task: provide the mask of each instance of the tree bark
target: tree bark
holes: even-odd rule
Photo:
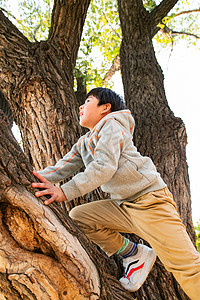
[[[52,16],[51,27],[49,33],[49,38],[45,41],[33,43],[29,42],[7,18],[0,11],[0,45],[1,49],[0,64],[1,68],[0,77],[1,78],[0,87],[4,95],[7,99],[12,110],[14,119],[20,129],[22,136],[24,151],[35,169],[41,169],[48,165],[54,164],[70,150],[72,146],[80,136],[82,131],[78,123],[78,105],[73,88],[73,73],[82,32],[83,26],[90,0],[78,1],[67,0],[63,1],[55,0]]]
[[[5,98],[1,91],[0,92],[0,108],[6,115],[8,117],[9,123],[10,128],[12,128],[13,124],[13,121],[12,112],[10,108],[9,104]]]
[[[134,115],[136,126],[134,137],[134,142],[141,154],[151,157],[162,177],[167,184],[175,199],[179,213],[193,242],[195,243],[195,234],[191,214],[191,205],[190,188],[185,149],[187,142],[186,130],[183,122],[180,118],[176,118],[168,106],[163,83],[164,77],[161,69],[156,59],[152,43],[152,32],[156,32],[156,24],[155,20],[159,20],[164,17],[163,10],[165,7],[165,14],[172,8],[176,1],[164,1],[150,14],[145,9],[141,0],[119,0],[119,11],[123,37],[120,52],[120,59],[125,98],[128,107]],[[147,294],[147,283],[145,283],[143,288],[136,294],[139,299],[187,299],[180,287],[176,282],[172,275],[163,270],[155,269],[149,277],[154,281],[154,286],[150,287]],[[154,278],[160,278],[159,282]]]
[[[106,74],[104,78],[104,82],[108,82],[110,79],[111,81],[111,79],[116,72],[120,70],[120,58],[119,54],[114,58],[112,66],[110,68]]]
[[[75,72],[77,85],[77,89],[75,93],[76,95],[76,96],[79,106],[83,105],[84,101],[85,103],[87,92],[86,79],[84,75],[82,74],[80,70],[76,69]]]
[[[0,110],[0,296],[10,299],[40,299],[44,300],[49,299],[67,300],[76,299],[130,299],[131,295],[123,289],[116,277],[118,272],[114,260],[107,257],[104,252],[99,249],[85,236],[71,219],[61,211],[58,205],[54,203],[49,206],[45,206],[43,202],[46,198],[39,199],[34,196],[31,184],[34,179],[32,173],[32,167],[14,138],[9,128],[6,118]]]
[[[48,165],[53,165],[68,152],[81,135],[85,133],[84,129],[80,127],[78,117],[79,105],[83,103],[83,98],[86,94],[86,89],[84,85],[79,84],[76,96],[74,90],[73,74],[85,18],[90,0],[80,0],[76,1],[68,0],[61,1],[55,0],[52,15],[51,26],[48,39],[45,41],[31,43],[4,15],[0,10],[0,47],[1,51],[0,60],[0,87],[11,108],[14,120],[20,130],[25,154],[36,171],[44,168]],[[87,195],[83,198],[79,198],[67,203],[61,203],[64,212],[68,211],[73,207],[92,200],[99,200],[102,196],[102,192],[98,190]]]

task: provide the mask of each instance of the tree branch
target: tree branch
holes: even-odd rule
[[[0,11],[0,52],[1,50],[0,64],[2,73],[7,73],[7,77],[13,70],[17,71],[18,67],[22,68],[22,66],[27,64],[28,58],[28,51],[31,45],[31,43],[18,29],[4,14],[1,9]],[[14,66],[11,66],[11,60],[15,60],[15,62]],[[0,76],[2,76],[1,72],[0,71]]]
[[[8,45],[9,49],[14,51],[15,48],[16,50],[16,46],[18,46],[22,49],[27,49],[27,46],[30,46],[31,43],[30,42],[18,29],[4,14],[2,11],[2,9],[0,9],[0,39],[1,51],[3,46],[5,47],[5,43],[2,42],[6,39],[7,42],[6,45]],[[13,43],[14,39],[16,41]],[[16,43],[17,41],[17,45]]]
[[[171,31],[172,35],[185,35],[195,37],[196,39],[200,39],[200,35],[199,37],[198,35],[187,32],[182,31],[178,32],[180,31],[172,31],[174,30]]]
[[[200,36],[199,36],[195,34],[183,31],[176,31],[171,29],[167,26],[165,24],[164,28],[160,29],[160,32],[165,35],[166,38],[167,36],[167,39],[171,39],[172,41],[173,35],[186,35],[191,36],[195,38],[200,39]]]
[[[112,76],[116,73],[115,72],[120,70],[120,56],[118,55],[114,58],[113,63],[111,67],[107,73],[106,74],[104,78],[104,82],[109,82],[107,81],[111,80]]]
[[[0,69],[0,88],[5,97],[9,101],[12,93],[16,91],[19,84],[24,81],[24,74],[30,74],[31,70],[28,66],[32,59],[30,55],[30,49],[32,44],[3,13],[0,9]]]
[[[15,17],[15,16],[5,9],[4,8],[0,8],[3,12],[4,12],[9,16],[15,20],[16,22],[22,26],[23,30],[26,30],[27,28],[28,27],[24,26],[23,22]],[[34,31],[34,35],[31,35],[32,38],[36,41],[35,33]],[[38,28],[37,26],[36,30]]]
[[[178,1],[179,0],[163,0],[159,5],[154,8],[150,14],[151,33],[151,35],[152,39],[153,37],[160,29],[157,25],[162,21],[162,20],[174,6]]]
[[[200,12],[200,8],[191,10],[183,11],[174,15],[173,17],[176,17],[181,15],[186,14],[197,12]]]
[[[53,10],[52,12],[51,25],[49,33],[49,37],[48,39],[52,41],[58,47],[67,54],[67,56],[72,58],[71,60],[74,68],[75,64],[78,50],[80,43],[83,28],[90,0],[79,0],[75,1],[69,0],[62,0],[64,1],[55,0]]]

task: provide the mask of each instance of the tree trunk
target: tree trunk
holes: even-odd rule
[[[161,69],[156,59],[152,43],[152,37],[158,30],[157,25],[174,5],[176,1],[163,1],[151,14],[144,9],[143,4],[141,0],[119,0],[119,11],[123,37],[120,52],[120,56],[122,76],[124,87],[125,99],[128,107],[134,115],[136,125],[136,129],[134,135],[134,142],[141,154],[151,157],[162,177],[167,184],[175,199],[179,213],[193,242],[195,243],[195,234],[192,221],[191,212],[191,205],[190,188],[185,149],[187,141],[186,131],[183,122],[180,118],[176,118],[170,109],[167,102],[163,83],[164,77]],[[154,281],[154,285],[148,287],[148,280],[136,295],[140,299],[187,299],[180,287],[176,282],[172,275],[167,272],[163,269],[158,269],[154,268],[153,272],[149,275],[149,280]]]
[[[78,103],[73,90],[73,72],[79,47],[83,27],[90,0],[78,1],[66,0],[62,2],[55,0],[52,16],[51,26],[48,39],[44,41],[32,43],[28,41],[8,19],[0,11],[0,30],[1,36],[0,40],[1,52],[0,60],[1,70],[1,78],[0,87],[4,95],[7,99],[12,110],[14,119],[22,134],[23,145],[25,153],[29,160],[36,170],[41,169],[48,165],[54,164],[70,150],[72,146],[80,136],[82,131],[78,123]]]
[[[73,75],[77,54],[79,48],[81,36],[86,15],[90,0],[84,0],[75,1],[69,0],[61,1],[55,0],[52,15],[51,26],[48,39],[45,41],[31,43],[4,15],[0,10],[0,45],[1,49],[0,62],[0,88],[10,105],[15,123],[17,124],[21,132],[24,152],[35,170],[43,169],[48,165],[53,165],[69,151],[72,146],[85,131],[79,125],[78,117],[79,103],[73,90],[74,86]],[[76,205],[93,200],[100,199],[100,193],[97,191],[86,196],[84,199],[80,198],[70,202],[70,204],[61,203],[61,205],[65,211]],[[78,86],[78,92],[77,97],[82,101],[80,94],[83,96],[84,92]]]
[[[109,258],[88,239],[68,216],[63,214],[58,205],[54,203],[49,206],[43,205],[44,197],[40,200],[34,196],[31,184],[34,179],[32,173],[32,168],[21,149],[15,140],[9,128],[7,120],[0,110],[0,242],[0,298],[16,300],[21,299],[39,299],[43,300],[50,299],[58,300],[87,299],[131,299],[131,295],[123,289],[119,282],[116,278],[117,274],[117,269],[114,260]]]

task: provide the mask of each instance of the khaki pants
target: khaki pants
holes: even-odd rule
[[[149,243],[152,247],[168,271],[171,271],[184,290],[192,300],[200,300],[199,292],[200,284],[200,256],[193,245],[177,212],[176,207],[171,194],[167,188],[157,191],[151,192],[131,202],[125,202],[120,206],[113,200],[102,200],[86,204],[73,208],[70,213],[70,217],[75,220],[88,237],[97,244],[110,256],[119,250],[123,246],[124,238],[119,232],[134,233]]]

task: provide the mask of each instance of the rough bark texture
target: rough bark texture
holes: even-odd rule
[[[44,199],[38,200],[33,194],[31,183],[34,179],[31,172],[32,168],[21,149],[13,137],[3,113],[0,110],[0,229],[0,295],[1,299],[40,299],[44,300],[49,299],[67,300],[78,299],[130,299],[131,295],[124,290],[117,279],[117,269],[114,260],[110,259],[90,241],[85,236],[68,216],[63,214],[58,205],[54,203],[48,207],[42,204]]]
[[[14,120],[19,127],[22,137],[24,152],[35,170],[42,169],[48,165],[53,165],[69,151],[72,146],[85,131],[79,126],[78,115],[79,106],[86,92],[78,87],[77,99],[74,90],[73,73],[82,32],[85,19],[90,0],[78,1],[67,0],[63,1],[55,0],[53,9],[51,26],[48,39],[45,41],[31,43],[4,15],[0,10],[0,64],[1,68],[0,73],[0,87],[11,108]],[[85,197],[85,199],[77,199],[69,204],[62,204],[64,211],[68,210],[73,206],[96,199],[101,199],[98,191]]]
[[[193,242],[195,242],[195,236],[191,214],[191,203],[189,179],[185,150],[187,139],[185,127],[182,120],[174,116],[167,103],[163,82],[164,79],[162,71],[156,59],[151,38],[156,26],[155,19],[158,21],[163,17],[163,9],[171,9],[176,1],[163,1],[162,5],[155,10],[151,16],[144,8],[141,0],[119,0],[119,9],[123,38],[120,53],[121,68],[126,102],[128,107],[132,112],[135,118],[136,126],[134,137],[135,144],[140,152],[144,155],[150,156],[156,165],[158,170],[173,194],[180,215]],[[163,270],[154,270],[157,274],[157,279],[149,290],[150,296],[147,296],[146,290],[142,295],[146,285],[137,293],[138,299],[187,299],[183,292],[172,276]],[[156,276],[153,273],[149,276]]]
[[[52,22],[48,40],[39,42],[31,43],[20,33],[4,15],[0,11],[0,39],[1,53],[0,57],[1,73],[1,81],[0,85],[3,93],[9,103],[13,113],[14,120],[19,127],[22,134],[23,144],[25,153],[36,169],[40,169],[50,164],[53,164],[65,154],[77,140],[81,133],[81,129],[78,125],[78,104],[73,89],[73,73],[85,18],[90,0],[78,1],[61,1],[55,0],[52,16]]]
[[[81,70],[76,69],[75,72],[77,84],[77,88],[76,93],[75,91],[76,96],[79,106],[81,106],[85,101],[87,93],[86,79],[84,75],[79,71]]]
[[[9,104],[5,98],[1,91],[0,92],[0,109],[5,113],[8,118],[9,122],[9,126],[11,129],[13,125],[13,121],[12,112],[10,108]]]

